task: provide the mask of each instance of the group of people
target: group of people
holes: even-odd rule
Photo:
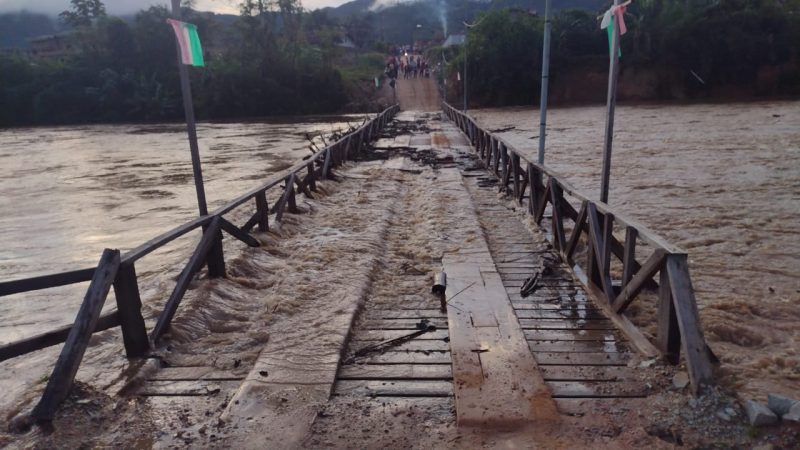
[[[418,54],[416,57],[412,56],[405,57],[405,61],[400,61],[400,70],[403,74],[404,79],[422,77],[430,77],[430,72],[428,62],[424,60]]]
[[[401,72],[404,79],[423,77],[430,77],[430,69],[427,61],[422,59],[420,55],[414,56],[415,55],[407,56],[393,57],[386,63],[385,74],[391,81],[392,88],[394,86],[394,82],[398,77]]]

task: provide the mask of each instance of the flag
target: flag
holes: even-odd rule
[[[620,6],[612,6],[604,15],[601,22],[601,29],[606,29],[608,37],[610,51],[612,51],[612,43],[614,32],[614,28],[618,25],[620,30],[619,35],[622,36],[628,31],[624,19],[624,13],[626,10],[626,6],[618,5]],[[619,50],[619,57],[621,57],[621,47]]]
[[[172,27],[180,47],[181,57],[183,64],[204,67],[204,62],[202,49],[196,26],[192,24],[170,19],[166,20]]]

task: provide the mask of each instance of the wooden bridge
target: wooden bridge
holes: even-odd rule
[[[296,209],[296,194],[312,198],[318,183],[329,182],[344,161],[374,158],[377,151],[400,165],[382,164],[384,170],[397,170],[409,178],[431,164],[436,176],[414,183],[429,183],[429,195],[441,200],[444,212],[460,210],[458,227],[444,216],[435,228],[458,246],[425,265],[408,253],[403,235],[419,224],[402,207],[416,198],[408,189],[396,199],[399,209],[385,231],[386,251],[371,278],[390,279],[397,289],[384,291],[374,281],[361,303],[334,319],[350,330],[337,341],[342,355],[315,369],[313,399],[296,408],[306,420],[287,412],[287,428],[310,428],[287,433],[282,445],[310,445],[308,439],[352,425],[335,413],[357,399],[424,406],[429,413],[452,418],[458,425],[505,429],[558,422],[560,416],[615,402],[637,402],[651,394],[648,369],[634,362],[661,357],[674,364],[684,360],[694,394],[712,382],[712,355],[704,340],[687,266],[687,254],[636,221],[577,191],[560,175],[525,158],[518,150],[479,126],[470,117],[444,103],[444,115],[404,112],[393,122],[398,107],[385,110],[356,131],[212,213],[189,222],[121,255],[115,249],[104,252],[98,267],[0,283],[0,296],[88,281],[90,285],[74,325],[0,347],[0,361],[65,342],[42,398],[30,415],[37,421],[50,421],[69,392],[92,333],[120,325],[128,358],[144,358],[167,332],[189,284],[204,265],[210,276],[225,276],[222,232],[253,247],[260,243],[249,234],[254,228],[263,233]],[[287,387],[308,388],[292,379],[310,368],[300,362],[269,373],[272,387],[257,379],[276,358],[274,353],[255,364],[248,376],[199,368],[173,369],[151,377],[137,391],[140,396],[163,395],[165,382],[170,396],[213,395],[213,390],[202,388],[210,382],[231,384],[232,398],[227,400],[224,418],[236,417],[244,407]],[[203,234],[149,335],[143,318],[134,262],[179,237],[199,228]],[[631,303],[654,300],[653,342],[625,315]],[[253,208],[252,217],[240,227],[225,219],[226,214],[243,207]],[[99,312],[113,284],[118,309],[102,317]],[[275,420],[279,412],[272,411],[253,420]],[[278,342],[276,346],[287,361],[294,359]],[[430,150],[426,163],[417,154]]]

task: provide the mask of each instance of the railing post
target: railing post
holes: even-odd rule
[[[224,278],[226,273],[222,240],[223,238],[221,229],[218,227],[215,233],[214,242],[208,254],[207,258],[208,274],[210,278]]]
[[[99,318],[101,310],[115,278],[120,264],[120,254],[118,250],[105,249],[80,308],[73,326],[70,331],[40,400],[31,413],[31,417],[37,421],[51,421],[60,403],[67,398],[71,390],[77,372]]]
[[[665,267],[661,267],[660,274],[658,306],[657,321],[656,346],[671,364],[677,364],[680,356],[680,347],[681,341],[679,328],[671,294],[671,290],[668,273]]]
[[[134,263],[123,263],[119,268],[113,283],[120,324],[127,357],[132,358],[144,356],[150,347],[143,317],[141,313],[141,300]]]
[[[255,196],[256,205],[257,211],[259,218],[257,222],[259,232],[265,232],[269,230],[269,225],[268,220],[269,210],[268,203],[266,197],[266,191],[262,191]]]

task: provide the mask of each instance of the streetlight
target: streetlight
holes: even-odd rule
[[[468,30],[480,24],[485,18],[485,16],[474,23],[470,24],[466,22],[462,22],[466,28],[465,30],[464,51],[464,71],[463,94],[463,110],[466,114],[467,110],[468,101],[467,96],[467,76],[468,58],[467,60],[468,55],[467,51],[468,41]]]

